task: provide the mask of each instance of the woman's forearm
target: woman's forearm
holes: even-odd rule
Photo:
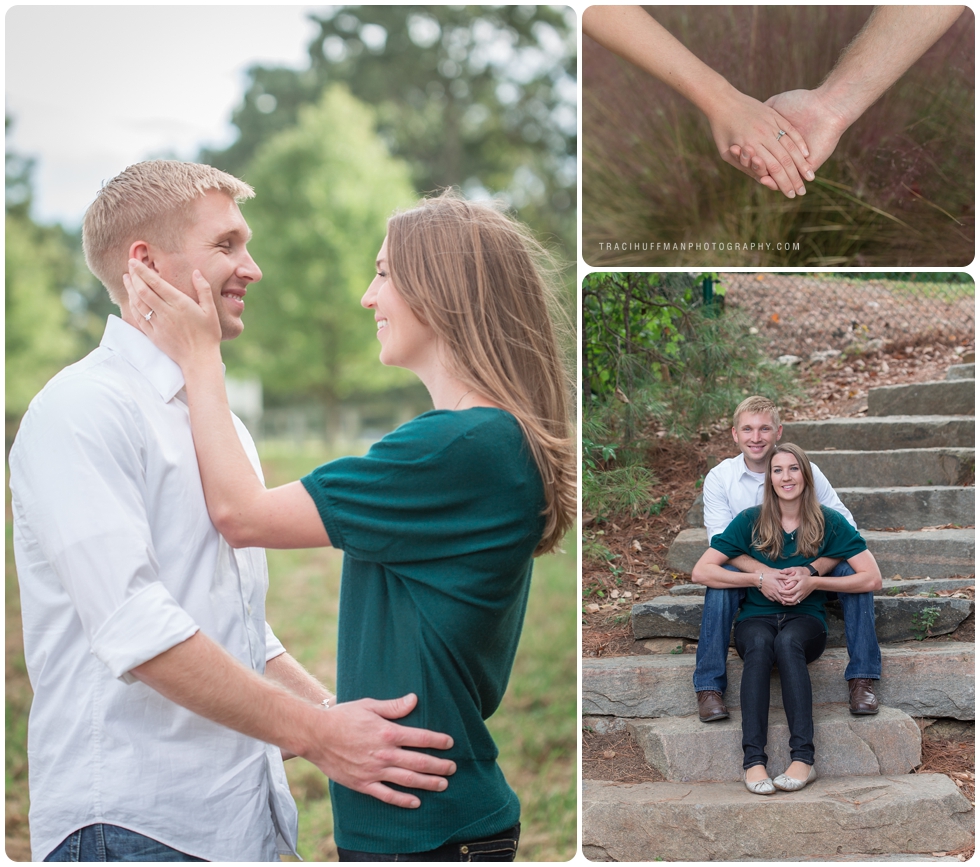
[[[736,92],[726,79],[700,60],[639,6],[590,6],[583,14],[582,24],[584,32],[601,45],[662,81],[687,98],[709,116],[717,106]]]
[[[215,348],[184,365],[185,379],[193,438],[209,515],[218,530],[227,537],[234,537],[236,528],[249,514],[258,499],[268,492],[256,474],[235,429],[227,398],[219,348]]]
[[[692,582],[717,589],[739,588],[755,586],[759,586],[759,575],[772,572],[772,568],[766,567],[765,573],[754,572],[750,573],[732,571],[714,563],[699,561],[692,571]]]

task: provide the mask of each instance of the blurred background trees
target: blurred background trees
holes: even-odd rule
[[[386,428],[425,407],[426,393],[409,375],[378,365],[373,320],[359,307],[389,215],[425,194],[454,185],[470,198],[498,198],[565,262],[573,262],[576,246],[576,19],[570,9],[535,6],[350,6],[313,13],[319,32],[308,47],[310,65],[303,70],[257,65],[250,68],[244,95],[231,120],[239,136],[226,150],[202,150],[199,159],[249,181],[258,193],[242,210],[255,235],[250,247],[265,279],[249,294],[246,339],[227,345],[229,375],[260,379],[267,407],[301,406],[317,426],[336,422],[338,404],[372,406],[379,425]],[[98,344],[106,315],[115,309],[82,261],[79,227],[36,226],[30,215],[30,158],[7,152],[7,441],[32,395],[59,369]],[[575,296],[571,268],[567,280],[569,307]]]

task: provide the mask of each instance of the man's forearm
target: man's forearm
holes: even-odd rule
[[[388,701],[362,700],[339,705],[326,710],[242,665],[217,644],[200,632],[132,670],[133,675],[168,699],[200,715],[243,734],[280,747],[284,752],[304,757],[332,779],[349,788],[397,806],[415,808],[421,803],[415,794],[389,788],[387,781],[408,788],[443,791],[447,784],[445,777],[455,772],[455,763],[418,751],[424,749],[444,750],[453,746],[451,736],[391,722],[410,713],[417,701],[414,695]],[[286,671],[287,680],[295,683],[296,671]],[[284,671],[289,662],[281,662],[278,667]]]
[[[321,705],[325,699],[330,699],[330,704],[334,703],[335,696],[298,662],[289,653],[283,653],[268,661],[266,665],[266,676],[300,697],[305,699],[316,705]]]
[[[193,636],[136,668],[131,673],[138,679],[172,701],[208,719],[248,736],[282,747],[297,755],[305,755],[313,745],[313,715],[320,713],[314,704],[301,698],[270,678],[264,678],[242,665],[221,647],[200,631]]]
[[[962,13],[964,6],[920,6],[879,6],[874,9],[869,20],[843,53],[837,64],[817,91],[830,109],[840,116],[847,126],[851,125],[943,35]]]
[[[757,576],[760,573],[766,573],[776,571],[773,567],[756,560],[749,555],[740,555],[729,560],[729,564],[733,566],[743,573],[753,573]]]

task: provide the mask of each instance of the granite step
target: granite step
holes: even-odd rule
[[[880,776],[820,777],[803,790],[764,797],[749,793],[741,783],[655,783],[627,784],[584,780],[582,792],[582,844],[584,857],[593,861],[725,861],[801,859],[831,853],[889,854],[947,852],[973,843],[974,810],[949,777],[938,774],[906,774]]]
[[[863,488],[855,487],[838,487],[836,491],[842,502],[851,512],[858,527],[865,528],[914,530],[948,525],[971,526],[975,521],[975,487],[936,486]]]
[[[899,415],[969,415],[975,413],[975,380],[965,379],[953,379],[943,381],[910,383],[870,388],[868,395],[868,416],[877,417]]]
[[[782,441],[796,444],[808,451],[846,447],[850,449],[875,451],[879,450],[913,448],[970,448],[975,446],[975,431],[974,418],[969,416],[932,415],[928,416],[896,416],[865,418],[843,418],[818,421],[796,421],[784,423]]]
[[[974,529],[946,529],[931,531],[904,531],[894,532],[861,530],[862,534],[875,557],[883,576],[901,575],[904,579],[916,576],[942,578],[957,575],[970,575],[974,573],[976,560]],[[682,530],[671,545],[668,554],[668,565],[671,569],[689,574],[707,547],[706,531],[702,528]]]
[[[919,579],[899,580],[887,579],[883,580],[881,589],[874,593],[879,596],[895,596],[900,595],[934,597],[941,591],[945,593],[971,590],[975,588],[975,578],[967,578],[933,579]],[[702,585],[692,583],[675,585],[668,590],[670,596],[704,596],[706,588]]]
[[[974,600],[949,597],[929,597],[875,596],[875,627],[879,643],[900,642],[952,633],[974,610]],[[675,596],[667,594],[647,601],[634,604],[631,610],[631,625],[635,639],[660,638],[680,638],[698,640],[704,600],[703,596]],[[829,602],[826,607],[828,647],[846,647],[843,619],[839,603]]]
[[[899,486],[885,487],[837,487],[836,491],[841,501],[851,513],[859,528],[916,530],[928,527],[937,527],[953,524],[964,526],[973,525],[975,520],[975,487],[937,485],[923,485],[914,487]],[[703,497],[699,494],[685,518],[688,527],[703,527]]]
[[[972,483],[975,471],[975,448],[932,448],[928,449],[900,449],[873,451],[846,450],[808,451],[809,459],[817,465],[834,487],[896,487],[944,485],[964,485]]]
[[[624,729],[627,720],[668,716],[686,716],[696,713],[697,705],[692,680],[695,662],[694,653],[663,653],[582,660],[582,704],[583,722],[599,730]],[[940,641],[885,645],[881,649],[883,665],[877,692],[881,704],[901,710],[913,717],[946,717],[965,720],[975,719],[975,648],[973,643]],[[848,688],[843,676],[848,657],[845,648],[828,648],[822,656],[808,666],[815,704],[844,703],[848,698]],[[728,688],[724,698],[729,709],[738,708],[742,662],[731,650],[728,660]],[[777,672],[773,673],[770,698],[774,706],[782,707]]]
[[[833,777],[899,774],[909,773],[921,763],[921,738],[918,726],[910,716],[894,708],[881,707],[878,714],[870,716],[852,716],[846,704],[814,705],[814,741],[818,774]],[[700,721],[697,715],[633,720],[627,726],[643,751],[646,761],[669,782],[736,782],[741,779],[743,754],[741,711],[731,710],[729,718],[707,724]],[[779,773],[790,764],[788,724],[783,709],[771,708],[769,718],[767,752],[771,774]]]
[[[962,379],[975,379],[975,363],[969,363],[950,366],[947,371],[946,380],[950,381]]]

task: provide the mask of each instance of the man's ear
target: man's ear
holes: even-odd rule
[[[138,260],[154,271],[159,271],[155,262],[153,253],[148,243],[142,240],[134,241],[129,250],[129,258]]]
[[[777,429],[775,439],[775,441],[779,441],[781,437],[783,432],[783,428],[782,424],[780,424]]]

